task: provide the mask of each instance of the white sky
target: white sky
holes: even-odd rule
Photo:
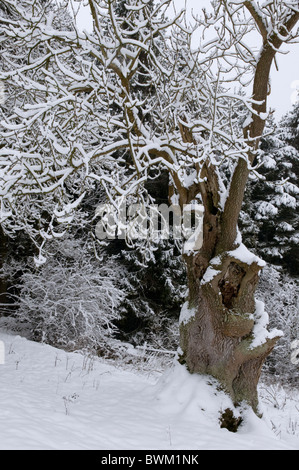
[[[273,65],[271,77],[272,91],[269,101],[269,104],[271,108],[276,110],[276,116],[278,119],[284,114],[290,110],[297,97],[296,89],[299,90],[299,44],[296,45],[288,46],[289,53],[287,55],[283,54],[278,54],[278,61],[279,69],[278,73]],[[187,0],[187,7],[188,11],[192,10],[196,13],[200,13],[202,7],[210,5],[210,0]],[[90,29],[90,18],[88,8],[80,14],[80,27],[83,29]],[[177,9],[179,10],[185,6],[185,0],[172,0]]]
[[[279,72],[273,65],[271,76],[271,95],[269,98],[269,105],[271,108],[276,110],[276,117],[279,118],[284,114],[290,110],[298,95],[296,93],[296,89],[299,90],[299,44],[288,46],[284,49],[289,51],[288,55],[280,54],[277,57]],[[192,9],[195,13],[199,13],[203,7],[207,6],[211,3],[210,0],[187,0],[187,8],[190,12]],[[173,0],[173,2],[179,10],[185,6],[185,0]]]

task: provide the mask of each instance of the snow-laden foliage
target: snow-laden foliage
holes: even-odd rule
[[[199,192],[202,166],[205,161],[218,165],[226,158],[246,158],[247,147],[236,127],[239,103],[246,101],[225,89],[222,75],[227,73],[223,65],[215,75],[213,71],[214,56],[218,50],[220,61],[222,54],[217,45],[208,43],[195,51],[191,46],[193,30],[187,29],[182,13],[169,22],[164,13],[170,2],[164,1],[154,8],[147,2],[132,0],[126,6],[128,13],[125,23],[111,0],[89,2],[94,24],[94,31],[81,33],[74,25],[66,29],[54,20],[61,10],[49,12],[39,0],[29,9],[29,2],[5,2],[14,10],[15,20],[0,18],[3,32],[2,43],[5,50],[1,62],[1,78],[6,84],[8,96],[19,97],[4,114],[1,122],[3,141],[1,151],[1,221],[8,227],[17,224],[27,230],[31,227],[34,235],[34,220],[38,219],[34,201],[50,197],[52,218],[42,233],[43,238],[55,236],[57,223],[69,222],[73,213],[95,181],[99,182],[114,201],[122,201],[131,194],[135,194],[135,199],[147,203],[151,200],[144,186],[151,170],[163,164],[169,171],[176,191],[180,194],[181,203],[188,203]],[[228,48],[236,46],[237,38],[232,36]],[[22,61],[17,51],[27,51]],[[27,222],[29,213],[32,220]]]
[[[4,0],[1,14],[2,36],[1,78],[6,86],[8,99],[1,123],[3,142],[0,150],[1,162],[1,220],[7,230],[17,226],[45,239],[60,234],[56,224],[69,223],[75,211],[96,181],[104,187],[111,201],[117,204],[134,195],[132,200],[149,204],[151,198],[144,186],[153,168],[164,166],[169,171],[171,183],[181,205],[191,202],[198,194],[204,195],[211,190],[206,185],[206,171],[210,173],[209,182],[219,194],[212,197],[219,210],[228,211],[232,174],[238,161],[245,160],[251,169],[252,142],[246,142],[240,122],[242,113],[247,136],[256,116],[262,123],[266,118],[256,102],[233,92],[226,84],[237,79],[241,86],[251,80],[259,58],[257,53],[248,47],[245,38],[258,25],[264,40],[264,54],[266,50],[265,30],[269,43],[276,47],[293,39],[294,33],[287,34],[285,23],[290,31],[297,18],[293,2],[283,2],[276,11],[272,5],[249,1],[215,2],[212,14],[205,12],[194,29],[200,28],[202,35],[198,48],[194,48],[193,29],[186,23],[183,11],[170,21],[166,15],[171,0],[165,0],[156,5],[140,0],[130,0],[125,5],[108,0],[92,0],[88,2],[93,21],[93,32],[82,32],[71,22],[66,2],[56,6],[50,2]],[[223,181],[218,170],[228,159],[234,162],[227,183]],[[42,201],[49,206],[50,219],[38,225]],[[212,41],[205,38],[206,32],[212,28],[216,36]]]
[[[179,344],[178,333],[178,322],[181,305],[185,297],[187,280],[185,271],[179,251],[173,244],[166,242],[158,247],[154,254],[154,259],[145,266],[142,263],[142,256],[135,250],[130,250],[123,248],[118,256],[119,261],[125,268],[128,282],[124,300],[121,304],[119,311],[121,317],[117,324],[119,330],[118,337],[135,345],[143,346],[146,342],[153,348],[159,349],[176,350]]]
[[[30,338],[70,350],[85,348],[103,353],[109,349],[107,343],[113,336],[116,329],[114,323],[119,317],[119,306],[125,297],[124,290],[120,290],[121,269],[113,258],[103,264],[97,259],[88,244],[70,237],[62,241],[54,241],[50,243],[47,262],[37,269],[30,266],[26,268],[19,263],[15,264],[15,269],[23,269],[19,282],[17,298],[18,309],[15,315],[18,327],[22,326]],[[6,269],[8,273],[14,269],[14,264],[12,260]]]
[[[290,111],[290,112],[286,114],[282,120],[281,125],[283,129],[284,133],[284,138],[287,143],[293,147],[299,152],[299,103],[296,103]]]
[[[42,248],[47,239],[52,238],[54,233],[57,238],[63,236],[63,229],[58,227],[56,219],[55,210],[59,204],[69,201],[69,190],[73,195],[78,193],[78,178],[72,178],[64,188],[52,194],[41,194],[38,190],[28,191],[20,197],[19,189],[15,187],[15,192],[8,191],[5,203],[1,194],[0,222],[5,233],[15,240],[22,231],[29,234],[35,245]],[[27,75],[16,73],[14,81],[4,80],[5,94],[5,101],[0,109],[2,122],[0,126],[1,130],[1,178],[2,184],[6,178],[7,161],[6,155],[10,154],[11,162],[11,175],[17,175],[19,169],[23,166],[23,173],[25,177],[26,167],[31,172],[29,168],[35,157],[27,162],[25,155],[28,150],[34,153],[38,139],[37,134],[39,130],[37,126],[29,125],[28,134],[21,132],[18,137],[21,153],[16,157],[14,140],[6,139],[3,134],[3,124],[12,116],[16,117],[20,108],[24,109],[33,104],[37,107],[43,96],[42,91],[46,88],[41,84],[45,78],[40,76],[38,69],[41,64],[37,64],[37,70]],[[33,28],[35,17],[35,5],[27,1],[20,2],[2,2],[0,7],[1,25],[1,30],[11,29],[9,34],[2,33],[0,44],[1,51],[0,60],[0,70],[4,73],[13,69],[15,63],[21,69],[30,63],[36,63],[37,59],[47,53],[43,44],[36,41],[36,43],[31,42],[32,36],[29,32],[29,24]],[[53,25],[59,29],[73,30],[71,17],[65,5],[61,4],[56,7],[51,0],[42,0],[40,4],[40,14],[44,21],[53,21]],[[18,40],[16,30],[18,28],[27,28],[29,35]],[[43,167],[44,154],[43,150],[39,155],[39,160]],[[38,265],[45,259],[37,254],[36,259]],[[39,185],[38,176],[30,173]],[[17,123],[21,125],[22,119],[17,117]],[[14,187],[14,178],[10,181]],[[28,181],[23,181],[26,187]],[[47,70],[51,69],[46,65]]]
[[[66,2],[29,1],[3,0],[0,18],[2,33],[1,78],[6,85],[7,101],[1,121],[0,178],[1,222],[7,231],[17,227],[29,231],[34,238],[40,236],[45,240],[58,234],[57,224],[69,223],[85,194],[98,182],[104,187],[111,202],[121,203],[131,195],[133,201],[149,203],[151,198],[144,186],[153,168],[164,167],[169,171],[171,183],[181,205],[189,203],[200,194],[204,198],[212,185],[217,194],[212,195],[218,210],[229,212],[232,174],[237,172],[237,163],[244,159],[252,171],[252,156],[260,135],[254,135],[255,143],[247,139],[257,126],[262,128],[267,115],[258,97],[246,99],[243,94],[234,94],[229,84],[236,81],[241,87],[253,80],[254,72],[271,46],[274,52],[284,43],[292,42],[296,35],[294,30],[299,15],[293,2],[263,3],[251,1],[215,1],[211,12],[204,12],[194,28],[186,23],[184,11],[169,21],[166,14],[171,0],[164,0],[156,4],[141,0],[128,0],[127,4],[106,0],[90,0],[88,4],[93,21],[93,32],[80,31],[69,15]],[[247,37],[258,26],[265,45],[260,53],[249,47]],[[234,162],[227,182],[223,181],[218,170],[228,160]],[[39,215],[48,203],[50,218],[40,223]],[[198,29],[202,37],[194,47],[194,29]],[[245,139],[240,121],[244,121]],[[214,39],[208,38],[212,28]]]
[[[299,298],[298,279],[292,278],[271,265],[264,269],[257,294],[260,299],[265,303],[266,310],[269,314],[271,319],[271,325],[279,328],[283,331],[284,335],[279,341],[275,349],[267,361],[265,370],[269,376],[273,376],[283,383],[287,383],[298,386],[299,380],[299,371],[298,362],[296,365],[292,359],[292,343],[299,340],[299,318],[298,314],[299,304]]]
[[[298,248],[299,236],[299,220],[298,216],[299,198],[299,150],[289,143],[291,138],[294,143],[298,135],[298,129],[290,125],[290,117],[298,112],[298,106],[292,112],[283,118],[279,126],[267,127],[271,134],[264,138],[261,145],[262,153],[261,160],[260,177],[252,179],[249,183],[241,215],[241,224],[244,240],[261,256],[269,262],[284,266],[291,273],[297,275],[299,256]]]

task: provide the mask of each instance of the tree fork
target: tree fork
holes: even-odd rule
[[[188,272],[189,294],[180,323],[181,345],[180,361],[185,364],[190,372],[210,375],[217,379],[230,395],[236,405],[246,401],[258,415],[258,399],[257,388],[263,363],[274,347],[280,336],[277,331],[270,334],[264,328],[264,340],[259,343],[255,342],[255,328],[258,324],[257,305],[254,296],[262,266],[258,261],[248,262],[240,261],[233,253],[240,245],[237,239],[238,222],[251,165],[253,164],[260,141],[264,131],[267,108],[268,89],[271,67],[278,51],[299,19],[299,12],[294,12],[281,27],[278,35],[275,31],[270,35],[267,29],[266,22],[250,1],[245,1],[244,4],[256,22],[263,40],[263,46],[259,59],[256,64],[253,88],[253,111],[250,123],[244,130],[244,137],[249,146],[248,161],[240,157],[232,176],[229,193],[222,212],[219,206],[219,188],[217,184],[217,175],[212,166],[206,162],[201,175],[204,182],[199,185],[205,209],[203,247],[199,252],[185,257]]]

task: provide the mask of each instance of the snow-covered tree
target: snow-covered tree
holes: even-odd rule
[[[2,22],[3,41],[14,38],[14,46],[23,51],[26,45],[29,51],[24,65],[8,46],[4,59],[7,65],[0,77],[10,87],[21,88],[25,99],[2,120],[3,136],[7,144],[0,151],[1,160],[0,173],[1,216],[4,226],[15,224],[22,216],[27,225],[31,207],[25,204],[26,198],[51,197],[53,201],[52,217],[39,232],[46,239],[59,233],[58,224],[69,220],[95,182],[100,183],[115,207],[127,200],[148,205],[152,199],[144,184],[154,172],[165,168],[169,173],[171,199],[181,207],[198,200],[204,205],[203,242],[201,249],[183,251],[187,268],[189,293],[182,310],[180,359],[191,373],[209,374],[217,378],[236,404],[246,400],[257,411],[257,385],[262,364],[274,347],[280,335],[276,330],[268,334],[262,305],[255,301],[254,294],[260,271],[264,264],[244,247],[238,232],[238,221],[247,180],[256,159],[267,116],[267,100],[271,67],[281,46],[294,40],[294,29],[299,19],[298,4],[293,1],[214,1],[212,13],[204,12],[203,19],[197,21],[204,37],[207,30],[213,28],[213,40],[202,40],[195,50],[192,41],[193,29],[187,26],[182,12],[169,21],[165,15],[171,0],[163,0],[153,8],[147,0],[127,0],[125,8],[129,11],[125,25],[115,9],[114,0],[88,0],[94,26],[92,33],[80,32],[77,28],[61,30],[54,25],[55,12],[45,15],[41,1],[34,2],[30,15],[24,7],[29,1],[4,0],[4,4],[12,5],[19,13],[19,21]],[[253,80],[253,93],[249,99],[232,92],[230,83],[248,84],[248,80]],[[260,52],[251,51],[248,36],[254,29],[260,32],[262,43]],[[229,160],[233,162],[226,184],[221,175],[221,168]],[[240,114],[245,107],[248,116],[244,116],[244,128],[240,128]],[[145,97],[140,91],[140,86],[155,90]],[[140,84],[140,66],[143,71],[143,78]]]
[[[18,290],[16,297],[18,308],[13,317],[19,329],[25,331],[30,339],[46,342],[55,346],[70,350],[83,348],[104,354],[105,348],[108,352],[116,328],[114,323],[119,317],[119,307],[125,295],[124,281],[121,287],[119,280],[125,278],[125,271],[112,256],[103,266],[101,261],[95,257],[92,246],[85,240],[78,239],[73,236],[69,236],[62,240],[50,242],[47,262],[37,269],[30,265],[24,266],[24,262],[14,262],[6,268],[7,272],[11,270],[20,270]],[[119,276],[115,275],[119,270]]]
[[[21,274],[21,270],[8,273],[6,269],[8,259],[18,262],[22,261],[23,269],[28,263],[28,258],[38,254],[40,245],[43,241],[43,235],[40,231],[41,227],[50,220],[56,203],[51,196],[42,198],[38,195],[31,194],[16,202],[15,208],[17,216],[3,224],[3,217],[2,207],[0,211],[0,273],[0,288],[1,294],[0,307],[1,313],[10,313],[12,298],[11,292],[16,293],[14,284],[19,282],[18,276]],[[0,70],[4,72],[10,67],[8,58],[12,56],[19,66],[26,64],[30,53],[37,58],[39,54],[43,58],[45,50],[37,46],[34,51],[29,51],[29,41],[24,41],[22,45],[16,42],[13,34],[8,37],[1,35],[0,46]],[[0,106],[1,120],[12,114],[15,109],[25,104],[28,97],[25,91],[29,84],[22,86],[18,80],[14,82],[4,82],[4,101]],[[0,29],[5,28],[7,24],[22,24],[22,14],[26,12],[28,18],[33,13],[32,2],[6,2],[0,3]],[[70,28],[72,21],[69,12],[63,7],[55,11],[55,23],[58,28]],[[44,16],[53,15],[54,8],[52,0],[42,0],[40,3]],[[2,127],[0,123],[0,149],[9,148],[11,144],[3,138]],[[30,234],[30,237],[26,236],[26,232]]]
[[[156,347],[162,343],[168,348],[173,347],[173,338],[167,337],[167,333],[160,334],[164,330],[169,330],[168,324],[178,321],[181,303],[184,296],[184,288],[186,281],[184,268],[181,262],[181,254],[172,240],[156,241],[155,250],[151,251],[150,260],[145,267],[139,247],[128,247],[123,240],[111,240],[106,249],[107,253],[113,253],[117,254],[119,261],[125,267],[131,288],[126,293],[125,299],[120,307],[121,319],[118,323],[121,338],[129,340],[134,344],[143,344],[147,342],[153,342]],[[168,204],[169,186],[169,175],[167,171],[158,172],[154,170],[149,175],[150,177],[144,186],[155,204]],[[130,87],[134,89],[134,94],[139,95],[140,99],[148,99],[149,94],[155,94],[154,84],[146,78],[152,70],[146,52],[142,51],[140,55],[136,78]],[[122,28],[129,28],[127,21],[131,11],[126,8],[126,0],[116,0],[114,5],[116,15],[122,18]],[[146,5],[152,13],[154,9],[154,4],[151,0]],[[148,125],[150,123],[151,115],[149,114],[145,119]],[[157,58],[161,57],[161,52],[156,50]],[[127,151],[126,159],[130,160],[130,153]],[[163,43],[161,45],[163,52]]]
[[[279,342],[272,355],[268,358],[264,369],[268,373],[268,377],[277,377],[281,383],[286,383],[298,386],[299,378],[299,372],[298,365],[292,361],[292,345],[298,340],[299,334],[299,319],[298,315],[299,301],[298,279],[292,277],[284,272],[280,272],[275,266],[268,265],[265,269],[262,274],[257,293],[257,297],[265,303],[267,311],[271,313],[270,325],[278,327],[284,332],[284,336]]]
[[[292,274],[298,274],[298,236],[299,172],[298,160],[299,156],[298,150],[289,144],[288,137],[292,131],[287,124],[289,117],[285,116],[277,128],[273,125],[270,135],[264,138],[261,145],[262,152],[261,161],[262,166],[259,170],[259,177],[253,177],[248,186],[243,208],[241,220],[242,233],[248,245],[267,261],[282,266]]]
[[[281,126],[284,131],[284,138],[287,143],[292,146],[299,152],[299,103],[297,102],[293,107],[290,112],[285,115],[281,122]],[[297,169],[298,167],[298,161],[297,163]]]

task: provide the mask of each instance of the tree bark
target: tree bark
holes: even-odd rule
[[[258,401],[257,388],[263,363],[274,347],[280,335],[265,335],[265,340],[254,345],[255,336],[254,329],[257,321],[256,314],[256,305],[254,294],[259,278],[261,267],[260,263],[254,257],[252,262],[244,262],[237,258],[233,251],[224,253],[212,261],[202,278],[198,278],[198,259],[202,254],[185,257],[188,271],[189,287],[189,295],[180,324],[181,351],[180,362],[186,365],[191,373],[210,375],[217,379],[224,389],[231,397],[236,406],[245,400],[254,410],[258,415]]]
[[[283,39],[299,20],[299,13],[294,13],[280,31],[269,36],[261,18],[250,2],[243,3],[253,13],[263,38],[263,47],[256,66],[253,89],[254,104],[252,118],[248,127],[244,129],[244,136],[249,146],[248,159],[240,158],[232,175],[229,191],[224,208],[220,207],[218,182],[216,173],[211,165],[205,163],[201,176],[203,182],[197,189],[201,194],[205,209],[203,231],[203,246],[199,252],[184,256],[187,268],[189,291],[187,301],[182,310],[180,325],[180,362],[186,365],[190,372],[209,375],[217,379],[236,405],[246,401],[259,415],[257,387],[264,361],[273,349],[280,336],[279,332],[268,333],[265,327],[265,320],[261,320],[255,293],[263,263],[258,258],[248,252],[238,239],[238,222],[250,169],[264,131],[269,90],[270,71],[277,51],[283,43]],[[258,328],[260,338],[255,337]],[[244,255],[240,256],[240,248]],[[192,142],[192,136],[187,140]]]

